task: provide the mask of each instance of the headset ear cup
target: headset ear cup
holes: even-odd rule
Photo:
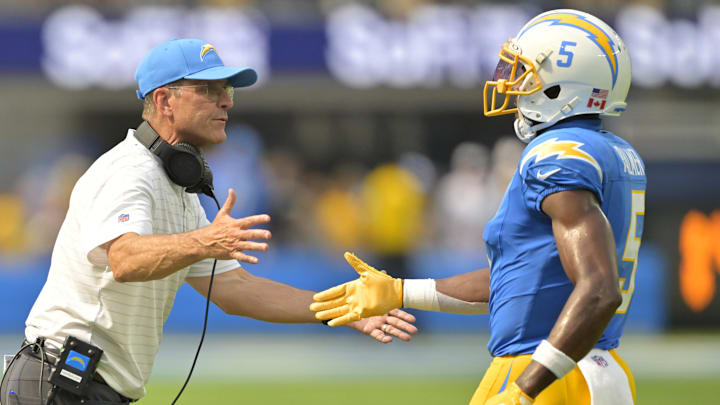
[[[206,194],[212,196],[214,192],[213,180],[213,176],[211,171],[207,162],[201,154],[200,158],[203,164],[203,170],[200,182],[198,185],[198,191],[188,191],[191,192],[201,192]]]
[[[179,143],[173,146],[173,151],[165,162],[166,169],[171,180],[178,185],[185,187],[192,187],[196,186],[201,182],[205,168],[204,161],[197,150],[191,145],[184,143]]]
[[[188,143],[181,142],[173,146],[178,151],[178,155],[183,155],[182,161],[177,163],[178,167],[178,171],[182,172],[187,182],[181,185],[185,186],[188,193],[203,193],[211,195],[213,190],[213,178],[212,173],[200,150]]]

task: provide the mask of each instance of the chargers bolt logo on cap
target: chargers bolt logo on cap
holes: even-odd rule
[[[204,44],[201,49],[200,56],[201,61],[204,61],[205,56],[208,52],[213,51],[216,53],[217,53],[217,51],[213,45],[209,44]]]

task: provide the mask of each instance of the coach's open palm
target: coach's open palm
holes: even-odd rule
[[[347,251],[343,256],[361,277],[357,279],[331,288],[313,295],[315,301],[310,307],[311,311],[316,312],[315,317],[320,320],[330,320],[328,326],[341,326],[367,317],[383,315],[391,310],[402,307],[403,283],[401,279],[394,278],[377,270]]]
[[[253,239],[271,239],[271,234],[269,230],[253,228],[252,227],[270,222],[270,218],[267,214],[255,215],[236,219],[230,215],[236,200],[236,195],[234,189],[229,189],[227,199],[210,226],[201,229],[203,237],[202,241],[210,252],[209,256],[219,259],[234,259],[253,264],[258,262],[257,257],[244,253],[248,251],[265,251],[269,248],[266,242],[254,242]]]

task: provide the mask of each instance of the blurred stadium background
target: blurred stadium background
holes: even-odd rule
[[[71,1],[53,0],[1,0],[0,5],[0,287],[0,352],[14,353],[22,335],[25,318],[46,277],[51,249],[75,181],[95,158],[121,140],[139,121],[141,106],[134,93],[133,70],[150,47],[172,37],[200,37],[216,45],[226,63],[256,67],[262,83],[236,94],[226,144],[207,152],[221,201],[233,186],[239,193],[234,215],[272,214],[272,246],[249,271],[303,288],[321,289],[354,277],[340,254],[347,249],[396,275],[406,277],[442,277],[486,265],[481,235],[485,221],[493,214],[523,146],[512,135],[512,118],[483,118],[481,86],[494,69],[500,44],[533,15],[551,8],[577,8],[604,18],[624,37],[633,58],[633,83],[624,117],[605,120],[608,127],[631,142],[646,160],[648,179],[647,217],[631,314],[620,350],[636,373],[640,404],[692,402],[720,403],[720,290],[717,285],[720,268],[720,88],[720,2],[707,0],[565,1],[297,0]],[[487,318],[418,313],[420,333],[411,344],[380,345],[352,332],[313,325],[274,325],[226,316],[214,307],[210,315],[209,336],[183,403],[375,403],[466,403],[487,366]],[[189,368],[202,325],[203,300],[189,288],[182,288],[171,316],[145,404],[170,403]],[[212,220],[216,211],[208,200],[203,201]]]

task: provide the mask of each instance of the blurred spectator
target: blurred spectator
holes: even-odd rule
[[[424,194],[430,194],[433,190],[437,177],[437,172],[433,161],[423,154],[416,152],[407,152],[402,154],[398,160],[398,165],[413,174],[419,182],[419,183]]]
[[[363,214],[359,190],[363,175],[362,168],[357,165],[347,164],[333,171],[336,175],[329,183],[329,187],[319,195],[315,204],[315,221],[323,232],[323,247],[343,251],[352,251],[363,247]]]
[[[491,162],[492,166],[490,174],[490,186],[491,200],[495,203],[492,207],[493,212],[500,206],[501,199],[514,175],[525,145],[515,137],[508,136],[498,139],[493,147],[491,155]]]
[[[34,254],[48,254],[51,250],[63,221],[68,207],[71,193],[75,183],[89,166],[90,162],[86,156],[75,153],[67,153],[59,157],[50,167],[44,166],[36,166],[20,178],[17,185],[18,195],[24,206],[25,216],[24,231],[20,233],[25,235],[23,246],[19,247],[20,252]]]
[[[425,201],[426,197],[418,180],[412,173],[396,164],[383,164],[371,171],[364,180],[362,192],[363,197],[364,213],[367,223],[367,237],[370,248],[378,255],[376,263],[379,268],[390,270],[395,277],[403,277],[407,274],[406,261],[406,256],[410,250],[414,248],[422,235]]]
[[[25,210],[21,200],[18,196],[10,194],[0,194],[0,210],[3,214],[0,218],[0,255],[6,256],[13,255],[20,253],[26,244],[26,239],[24,226],[25,216]]]
[[[410,17],[414,11],[416,11],[419,7],[434,2],[429,0],[376,0],[376,7],[383,12],[389,17],[402,20]]]
[[[261,161],[263,150],[262,141],[254,129],[246,126],[234,126],[227,129],[228,139],[222,146],[209,149],[206,154],[206,159],[213,172],[215,191],[218,200],[221,204],[226,199],[229,187],[236,191],[237,200],[231,214],[235,219],[268,212],[270,207],[267,177]],[[205,197],[199,199],[210,221],[216,216],[218,210],[215,202]]]
[[[308,187],[304,185],[303,168],[299,160],[299,156],[291,151],[282,149],[267,152],[264,163],[268,181],[267,185],[270,193],[270,214],[272,219],[269,227],[273,235],[272,243],[293,242],[302,239],[302,222],[307,222],[307,218],[302,218],[302,209],[298,208],[306,205],[303,201],[308,199],[302,195],[308,192]]]
[[[206,6],[217,7],[250,7],[256,5],[256,0],[203,0],[199,2]]]
[[[585,12],[590,13],[606,21],[612,21],[616,13],[626,2],[621,0],[607,0],[603,1],[587,0],[565,0],[564,3],[563,8],[567,8],[581,10]],[[654,2],[654,0],[649,0]]]
[[[484,251],[484,242],[482,236],[485,224],[493,215],[495,207],[495,198],[488,185],[489,155],[488,148],[478,143],[466,142],[457,146],[452,154],[450,171],[439,182],[436,195],[435,218],[437,236],[442,246],[452,249],[464,251]]]

